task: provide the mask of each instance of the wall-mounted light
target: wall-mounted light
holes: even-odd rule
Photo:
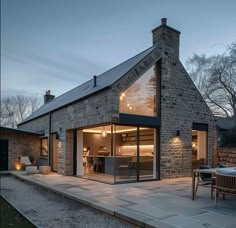
[[[105,128],[106,127],[103,127],[101,133],[102,138],[103,137],[107,137],[107,132]]]
[[[176,130],[176,136],[180,136],[180,130]]]
[[[60,136],[58,132],[56,132],[56,140],[59,140],[60,138]]]

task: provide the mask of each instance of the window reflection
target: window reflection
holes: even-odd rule
[[[142,115],[149,116],[155,116],[156,114],[156,106],[157,80],[157,73],[156,75],[157,69],[156,71],[157,66],[156,65],[152,67],[146,72],[125,91],[120,95],[120,112],[123,113]]]

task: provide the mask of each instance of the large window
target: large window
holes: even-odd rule
[[[101,126],[87,129],[83,129],[78,142],[81,141],[81,148],[76,152],[81,154],[79,168],[81,171],[81,175],[90,179],[94,179],[109,183],[130,181],[134,181],[156,179],[156,129],[152,128],[132,126],[116,125],[109,125],[105,126]]]
[[[153,66],[146,72],[136,81],[125,91],[120,95],[120,104],[119,111],[122,113],[141,115],[148,116],[155,116],[157,115],[156,106],[157,100],[156,102],[157,92],[157,83],[158,74],[159,71],[157,70],[159,65],[157,64]]]

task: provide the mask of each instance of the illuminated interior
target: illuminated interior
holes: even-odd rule
[[[201,165],[205,165],[206,164],[207,152],[207,131],[203,131],[193,130],[192,133],[192,167],[193,169],[197,168]]]
[[[156,152],[156,129],[152,128],[140,127],[138,132],[138,127],[134,126],[107,125],[87,129],[83,129],[82,133],[83,137],[83,176],[95,179],[99,179],[104,178],[106,181],[113,182],[148,179],[154,179],[157,177],[154,173],[156,169],[156,155],[155,150]]]

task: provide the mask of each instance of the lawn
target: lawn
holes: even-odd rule
[[[4,199],[0,196],[0,227],[7,227],[26,228],[35,228],[35,226],[22,215],[14,208]]]

